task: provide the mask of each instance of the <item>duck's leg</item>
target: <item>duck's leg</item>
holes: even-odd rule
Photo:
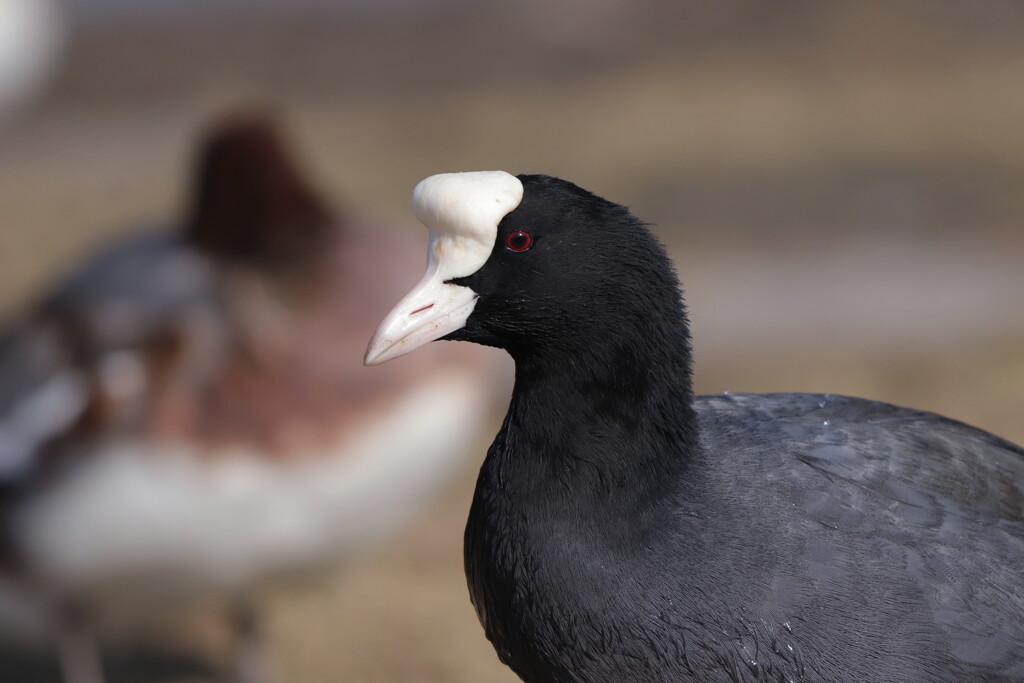
[[[58,609],[56,642],[63,683],[104,683],[104,678],[97,640],[86,611],[76,604],[64,604]]]
[[[255,601],[251,596],[235,598],[231,606],[231,618],[236,640],[235,648],[236,680],[240,683],[272,683],[277,680],[266,636]]]

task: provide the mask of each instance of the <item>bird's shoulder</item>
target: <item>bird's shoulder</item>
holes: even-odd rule
[[[185,306],[210,297],[215,282],[209,261],[186,243],[168,226],[151,226],[117,237],[100,246],[54,281],[44,293],[36,308],[43,314],[67,317],[97,315],[113,317],[112,309],[117,307],[117,318],[133,316],[149,318],[170,315]]]

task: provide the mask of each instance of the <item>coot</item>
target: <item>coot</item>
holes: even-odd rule
[[[672,265],[656,239],[628,210],[556,177],[488,172],[431,176],[416,187],[412,208],[432,233],[426,278],[384,320],[367,350],[366,363],[378,364],[436,338],[466,340],[506,349],[516,362],[515,386],[505,420],[482,466],[465,535],[465,565],[473,604],[501,659],[527,681],[983,681],[1024,681],[1024,450],[984,431],[934,414],[861,399],[801,394],[692,396],[689,327]]]

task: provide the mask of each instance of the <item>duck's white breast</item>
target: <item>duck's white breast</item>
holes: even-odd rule
[[[17,542],[35,573],[46,585],[64,591],[126,591],[134,584],[149,597],[202,590],[236,591],[274,575],[318,566],[389,532],[419,509],[426,498],[448,479],[466,455],[487,402],[477,380],[457,371],[424,382],[322,453],[311,453],[281,461],[242,451],[205,459],[183,446],[156,448],[127,443],[97,454],[19,510],[15,526]]]

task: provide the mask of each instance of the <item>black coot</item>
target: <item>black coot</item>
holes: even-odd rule
[[[491,173],[438,175],[419,184],[413,209],[432,230],[430,269],[424,280],[382,324],[367,353],[367,363],[379,363],[435,338],[466,340],[507,349],[516,362],[516,383],[506,419],[482,466],[465,536],[465,563],[473,604],[502,661],[528,681],[948,681],[1024,681],[1024,450],[995,436],[938,415],[860,399],[802,394],[692,396],[689,330],[673,267],[655,237],[625,209],[555,177]]]

